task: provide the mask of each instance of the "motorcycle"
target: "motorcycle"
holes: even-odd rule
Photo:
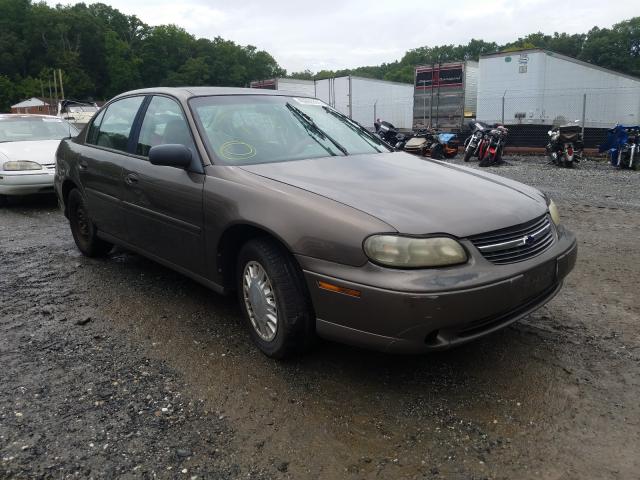
[[[486,167],[502,163],[502,160],[504,148],[508,134],[508,129],[502,125],[498,125],[487,132],[485,141],[481,143],[481,147],[478,156],[480,160],[479,165],[481,167]]]
[[[420,129],[415,132],[413,136],[407,140],[404,146],[404,150],[409,153],[415,154],[421,156],[429,156],[434,159],[453,158],[457,155],[459,146],[456,134],[447,132],[445,133],[439,133],[432,129]]]
[[[469,125],[473,133],[465,140],[464,147],[465,148],[463,160],[468,163],[473,156],[479,157],[479,151],[484,150],[482,146],[483,142],[487,141],[488,139],[487,133],[490,128],[488,125],[482,122],[475,122],[471,121]]]
[[[571,168],[582,159],[584,144],[580,125],[571,124],[553,128],[548,133],[550,140],[546,147],[546,154],[555,165]]]
[[[391,146],[398,150],[402,150],[404,148],[405,144],[408,139],[408,136],[399,132],[399,130],[392,124],[388,122],[384,121],[375,121],[376,135],[386,143]]]
[[[640,133],[640,126],[632,126],[616,125],[614,128],[609,130],[606,142],[599,147],[600,153],[607,152],[612,165],[619,168],[636,170],[640,168],[640,151],[640,146],[638,144]]]

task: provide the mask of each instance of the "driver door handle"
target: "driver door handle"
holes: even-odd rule
[[[134,173],[130,173],[125,176],[125,183],[129,185],[133,185],[138,183],[138,176]]]

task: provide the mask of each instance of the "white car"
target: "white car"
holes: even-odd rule
[[[65,120],[54,116],[18,114],[0,114],[0,205],[6,202],[8,196],[24,195],[42,193],[52,193],[55,170],[55,154],[61,139],[78,135],[78,130]]]

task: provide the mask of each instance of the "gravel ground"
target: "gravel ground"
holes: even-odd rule
[[[271,361],[254,350],[242,325],[234,299],[220,297],[189,280],[139,256],[117,249],[105,260],[86,259],[77,252],[65,220],[52,199],[24,199],[0,211],[0,478],[306,478],[625,479],[640,478],[640,303],[637,298],[640,281],[640,172],[615,171],[605,164],[586,161],[573,171],[550,166],[542,158],[512,158],[490,171],[532,184],[551,195],[558,203],[565,222],[579,237],[579,261],[561,293],[541,310],[497,334],[458,349],[425,356],[392,356],[324,342],[306,357],[286,362]]]

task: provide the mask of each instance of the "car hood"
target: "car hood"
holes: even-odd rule
[[[26,160],[38,162],[42,165],[55,165],[55,154],[61,140],[40,140],[38,141],[31,141],[9,142],[0,143],[0,159],[5,160]]]
[[[372,215],[405,234],[445,233],[460,237],[486,232],[526,222],[547,212],[546,201],[540,192],[523,184],[494,175],[467,168],[425,159],[401,152],[384,154],[341,156],[295,161],[249,165],[241,167],[246,171],[312,192]]]

